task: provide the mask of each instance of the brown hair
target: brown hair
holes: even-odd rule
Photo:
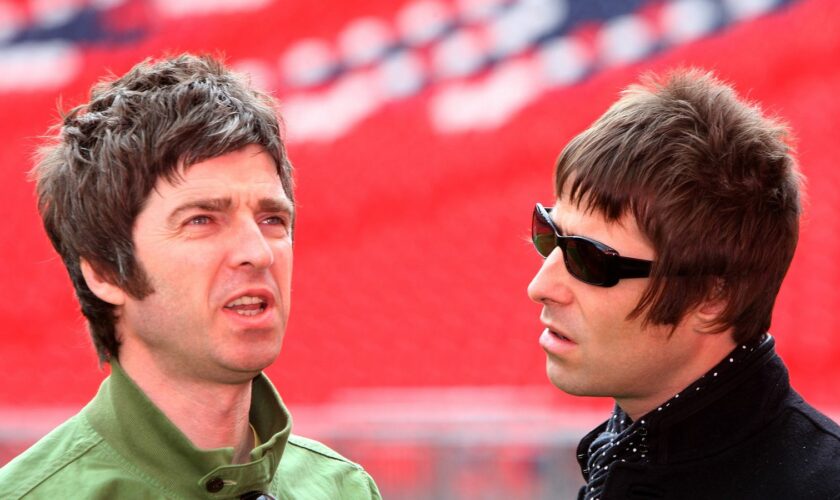
[[[707,300],[721,300],[725,307],[708,329],[716,333],[732,328],[735,341],[741,343],[757,337],[768,329],[775,299],[793,256],[798,238],[801,176],[793,158],[785,125],[764,116],[758,106],[739,100],[732,89],[705,72],[682,69],[660,77],[649,74],[622,92],[622,97],[588,129],[574,138],[563,150],[556,164],[556,191],[558,198],[567,192],[572,202],[603,214],[609,221],[616,221],[630,211],[656,252],[650,282],[631,317],[645,313],[646,323],[676,325],[688,311]]]
[[[134,255],[132,233],[134,222],[159,178],[175,183],[179,178],[179,169],[253,144],[261,145],[274,160],[286,194],[293,201],[291,169],[280,134],[280,127],[273,98],[250,87],[246,80],[212,57],[184,54],[158,61],[146,60],[138,64],[122,77],[102,81],[92,88],[89,102],[74,108],[65,114],[50,144],[42,148],[32,174],[36,182],[38,205],[46,231],[68,270],[100,360],[118,357],[119,341],[115,332],[116,311],[114,306],[99,299],[88,287],[81,273],[80,259],[85,259],[103,276],[136,298],[143,298],[153,291],[147,276]]]

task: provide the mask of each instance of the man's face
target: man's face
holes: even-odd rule
[[[289,311],[292,264],[292,204],[285,194],[273,160],[261,147],[252,146],[201,162],[180,171],[184,180],[171,184],[160,178],[135,222],[133,233],[136,257],[149,278],[155,292],[140,300],[127,297],[118,321],[118,331],[123,342],[119,357],[141,354],[170,375],[178,372],[205,380],[236,382],[247,380],[272,363],[280,351]]]
[[[562,251],[557,247],[545,261],[527,289],[530,298],[543,306],[540,318],[546,329],[540,337],[540,343],[547,355],[547,375],[555,386],[570,394],[586,396],[611,396],[620,402],[666,400],[684,387],[684,371],[689,369],[706,336],[694,334],[690,325],[683,321],[674,330],[672,326],[642,326],[643,316],[628,320],[628,315],[637,305],[648,283],[648,278],[623,279],[615,286],[607,288],[586,284],[571,276],[564,265]],[[654,251],[638,228],[631,214],[626,215],[616,223],[609,223],[599,214],[579,209],[565,198],[556,202],[552,214],[553,221],[563,234],[584,236],[604,243],[626,257],[654,260]]]

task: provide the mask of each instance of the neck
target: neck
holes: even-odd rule
[[[626,397],[616,397],[615,401],[628,416],[634,421],[653,411],[692,384],[709,371],[729,354],[738,345],[732,340],[731,331],[713,334],[703,333],[692,349],[695,354],[691,358],[679,361],[679,369],[670,373],[668,379],[656,384],[651,391]]]
[[[132,380],[167,418],[199,449],[234,448],[232,463],[243,463],[248,461],[250,452],[254,445],[249,419],[251,399],[251,382],[236,384],[218,383],[167,369],[157,358],[133,350],[121,349],[119,364]]]

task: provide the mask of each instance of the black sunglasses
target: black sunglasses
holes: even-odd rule
[[[540,255],[547,258],[555,248],[560,247],[563,253],[565,265],[569,273],[577,279],[588,284],[605,287],[615,286],[620,279],[649,277],[652,261],[619,256],[617,251],[600,242],[580,236],[562,236],[550,216],[550,210],[537,202],[533,213],[531,233],[534,246]]]

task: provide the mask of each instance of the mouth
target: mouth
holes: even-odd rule
[[[546,352],[556,357],[561,357],[565,356],[570,352],[578,347],[577,342],[560,331],[545,325],[546,326],[540,336],[539,341],[540,344]]]
[[[548,318],[541,318],[541,322],[545,333],[558,340],[567,342],[576,343],[573,339],[567,336],[564,332],[557,328],[555,328],[556,325],[548,320]]]
[[[269,296],[261,294],[249,294],[242,295],[224,305],[224,309],[231,311],[241,316],[255,316],[263,312],[269,307],[271,299]]]
[[[550,328],[546,328],[549,334],[560,340],[567,342],[573,342],[572,340],[561,333],[554,330]]]

